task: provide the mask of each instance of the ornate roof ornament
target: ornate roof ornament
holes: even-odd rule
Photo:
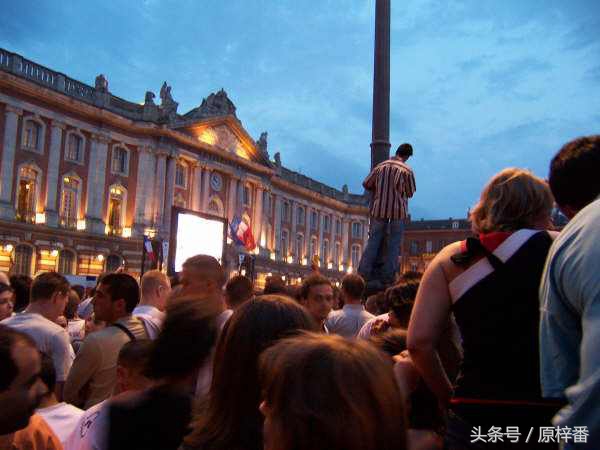
[[[200,106],[192,110],[185,115],[186,119],[199,119],[222,116],[231,115],[235,116],[236,108],[232,101],[228,97],[224,89],[220,89],[217,93],[213,93],[203,100]]]

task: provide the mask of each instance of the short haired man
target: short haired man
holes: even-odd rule
[[[180,292],[179,296],[186,297],[213,299],[217,299],[219,309],[216,321],[219,335],[227,320],[231,317],[233,311],[226,308],[225,302],[223,296],[223,286],[226,280],[225,273],[221,265],[214,257],[207,255],[196,255],[186,260],[182,267],[181,282],[183,287]],[[205,361],[204,365],[200,368],[196,385],[196,396],[199,401],[204,400],[209,391],[212,380],[213,355],[211,352],[211,356]]]
[[[558,412],[553,421],[554,425],[562,427],[586,427],[587,443],[570,441],[565,444],[565,449],[600,449],[600,351],[600,285],[598,274],[598,264],[600,253],[600,134],[577,139],[564,145],[552,160],[550,167],[549,184],[558,206],[570,220],[553,243],[548,256],[540,290],[541,308],[540,343],[542,396],[553,398],[567,398],[569,405]]]
[[[341,290],[341,294],[344,304],[342,309],[331,312],[326,321],[326,326],[330,333],[335,333],[347,338],[354,338],[364,324],[375,316],[367,312],[362,303],[362,299],[365,289],[365,283],[363,278],[357,274],[348,274],[342,279]]]
[[[107,439],[110,403],[113,398],[117,399],[126,393],[142,390],[150,387],[151,382],[144,374],[152,349],[152,341],[145,339],[141,339],[125,343],[119,353],[117,361],[117,379],[113,395],[108,399],[93,406],[83,413],[65,445],[65,450],[98,450],[108,448]]]
[[[43,353],[40,376],[47,389],[47,393],[42,398],[39,406],[36,412],[43,418],[60,440],[64,447],[66,444],[67,440],[75,428],[80,418],[84,411],[72,405],[58,401],[54,392],[56,380],[55,372],[52,359]]]
[[[394,157],[383,162],[374,167],[363,183],[363,187],[372,193],[370,212],[370,221],[369,238],[357,271],[369,282],[374,276],[373,268],[379,254],[380,245],[386,233],[386,227],[390,227],[387,251],[381,274],[378,279],[385,284],[391,284],[399,267],[398,260],[404,224],[404,220],[408,217],[408,198],[412,197],[416,189],[413,171],[405,162],[414,154],[411,144],[405,143],[399,146]]]
[[[134,309],[132,314],[143,321],[150,339],[156,339],[162,326],[164,320],[167,301],[171,293],[171,286],[169,278],[163,272],[156,270],[152,270],[147,272],[142,276],[140,284],[141,292],[141,298],[140,302]]]
[[[286,284],[281,275],[276,274],[272,275],[266,277],[265,284],[263,291],[263,295],[280,294],[287,295]]]
[[[55,272],[46,272],[37,276],[32,283],[30,294],[30,303],[24,311],[2,321],[1,323],[29,335],[36,343],[38,349],[52,358],[56,374],[56,392],[58,400],[62,400],[63,388],[75,356],[68,334],[65,329],[56,323],[58,317],[62,315],[68,300],[68,295],[70,288],[69,284],[65,277]]]
[[[333,301],[333,288],[329,279],[319,274],[312,274],[305,278],[302,285],[300,295],[301,303],[308,311],[323,332],[327,333],[329,332],[325,324],[327,318],[332,309]]]
[[[32,338],[25,334],[5,326],[0,326],[0,448],[14,449],[33,448],[34,442],[44,442],[44,447],[35,447],[49,450],[62,448],[59,440],[41,417],[34,412],[46,390],[40,378],[41,362],[40,355]]]
[[[234,310],[252,297],[253,293],[253,284],[251,280],[245,276],[237,275],[228,280],[225,286],[225,302],[229,309]]]
[[[94,314],[96,319],[107,322],[107,327],[86,337],[70,372],[65,385],[65,400],[76,405],[83,405],[86,409],[104,400],[110,396],[115,386],[116,380],[116,370],[118,354],[123,345],[132,340],[148,338],[143,322],[132,315],[133,310],[139,301],[140,293],[138,284],[132,276],[124,273],[112,273],[103,278],[101,282],[97,287],[94,297]]]

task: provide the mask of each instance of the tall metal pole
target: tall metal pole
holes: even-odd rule
[[[390,70],[390,19],[391,0],[376,0],[375,29],[374,68],[373,97],[372,132],[371,155],[371,168],[389,158],[390,143],[389,138],[389,120]]]

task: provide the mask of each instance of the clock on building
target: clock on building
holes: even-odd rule
[[[222,177],[217,173],[212,173],[211,175],[210,182],[211,186],[214,191],[220,192],[222,188]]]

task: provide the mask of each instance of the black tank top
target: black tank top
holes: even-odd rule
[[[538,290],[545,262],[552,240],[548,232],[529,230],[519,230],[511,235],[491,254],[478,240],[470,238],[467,243],[467,251],[453,259],[457,264],[465,263],[477,254],[484,256],[449,284],[453,303],[452,309],[461,333],[464,357],[455,393],[456,397],[487,399],[539,399],[541,395],[539,373],[539,347],[538,343],[539,315]]]

